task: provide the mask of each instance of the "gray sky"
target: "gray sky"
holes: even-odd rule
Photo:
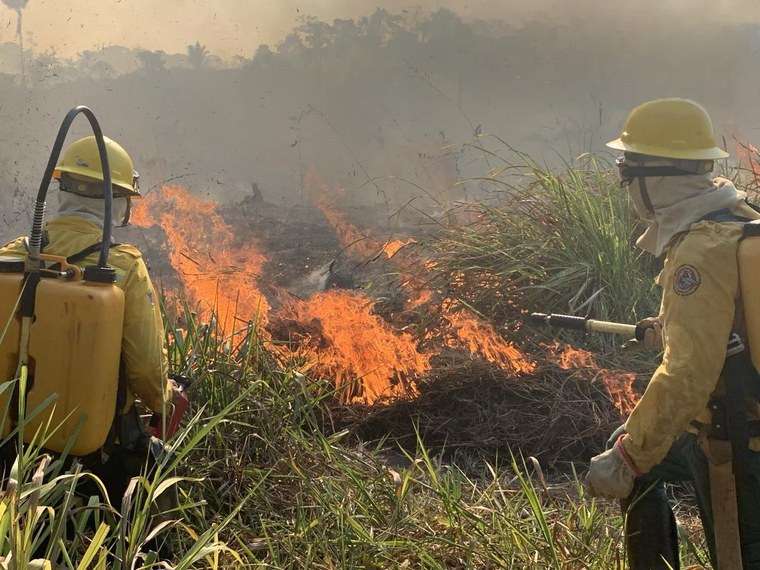
[[[83,50],[113,44],[176,52],[184,51],[187,44],[198,40],[216,54],[226,57],[237,55],[250,56],[260,43],[277,43],[294,25],[298,15],[310,14],[326,20],[363,16],[380,6],[393,11],[447,7],[467,18],[495,18],[518,24],[526,19],[551,17],[559,18],[566,12],[605,12],[621,19],[666,4],[680,10],[686,18],[707,18],[760,20],[760,3],[755,0],[637,0],[633,2],[610,2],[606,0],[29,0],[24,16],[27,43],[37,51],[55,50],[60,56],[72,56]],[[0,41],[15,41],[16,18],[14,12],[3,5],[0,9]]]

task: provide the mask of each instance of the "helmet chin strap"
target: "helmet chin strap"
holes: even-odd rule
[[[655,211],[648,192],[646,181],[646,176],[680,176],[690,174],[674,167],[664,166],[654,166],[632,165],[626,163],[626,157],[622,156],[616,160],[620,175],[620,186],[625,189],[629,187],[635,180],[638,184],[639,190],[642,202],[647,211],[650,215],[654,215]]]
[[[116,227],[124,227],[128,226],[130,221],[132,208],[131,205],[131,197],[127,195],[126,200],[126,208],[124,216],[121,223]]]
[[[655,215],[655,210],[650,198],[647,187],[645,177],[641,176],[636,179],[638,183],[640,192],[641,198],[650,215]]]

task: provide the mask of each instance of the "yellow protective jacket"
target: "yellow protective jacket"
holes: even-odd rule
[[[117,285],[125,292],[125,309],[122,346],[122,355],[127,386],[127,400],[123,411],[127,411],[133,406],[135,395],[154,412],[162,413],[166,403],[170,401],[171,393],[167,379],[168,362],[164,341],[164,328],[156,295],[140,250],[130,245],[118,245],[110,249],[109,263],[117,272]],[[77,216],[66,216],[52,219],[46,226],[49,241],[44,250],[48,254],[69,257],[102,240],[102,229],[94,223]],[[23,236],[0,249],[0,255],[26,255],[26,246]],[[97,263],[98,254],[94,253],[78,264],[84,266]]]
[[[707,405],[712,394],[723,390],[721,378],[729,335],[736,328],[740,334],[743,317],[737,309],[740,305],[737,251],[742,232],[742,223],[701,221],[692,225],[689,231],[675,237],[667,251],[664,267],[657,281],[663,290],[660,317],[663,327],[664,355],[643,396],[625,424],[627,433],[622,442],[626,450],[640,471],[644,474],[664,459],[675,439],[687,430],[694,431],[691,427],[693,420],[709,426],[711,417]],[[755,220],[759,216],[747,207],[741,207],[737,214]],[[750,418],[760,417],[757,402],[748,402]],[[751,447],[760,451],[760,441],[752,440]]]

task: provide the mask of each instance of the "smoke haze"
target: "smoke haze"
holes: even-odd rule
[[[105,0],[94,2],[90,0],[31,0],[24,12],[25,30],[29,40],[40,51],[54,50],[59,56],[72,57],[82,51],[110,45],[175,52],[184,50],[187,43],[199,41],[223,57],[250,56],[261,43],[279,43],[296,24],[299,18],[309,15],[325,21],[363,17],[379,7],[392,12],[428,12],[443,8],[452,10],[467,20],[496,20],[518,27],[531,20],[562,22],[576,19],[590,20],[603,24],[611,19],[631,23],[633,32],[646,32],[646,25],[651,19],[672,18],[668,24],[678,28],[688,27],[695,21],[757,21],[760,17],[760,5],[753,0],[643,0],[623,3],[586,0],[384,0],[221,0],[210,2],[203,0]],[[0,13],[0,42],[15,40],[15,13],[3,5]]]
[[[667,96],[686,96],[705,103],[730,147],[733,135],[751,141],[760,135],[760,77],[754,72],[760,51],[760,7],[753,1],[672,0],[664,2],[599,3],[595,0],[511,2],[498,0],[387,2],[378,10],[375,2],[304,0],[202,2],[198,0],[102,2],[30,0],[24,14],[24,75],[16,39],[16,15],[4,8],[0,16],[0,124],[0,221],[6,238],[26,228],[29,206],[62,116],[75,104],[88,104],[96,111],[108,135],[118,140],[133,154],[147,191],[167,180],[179,180],[193,190],[223,200],[240,200],[257,183],[265,199],[276,204],[305,201],[304,174],[314,167],[331,186],[345,186],[347,200],[376,203],[385,214],[411,199],[425,211],[441,211],[454,201],[486,198],[492,190],[478,183],[456,184],[464,178],[483,176],[496,163],[476,147],[503,148],[502,140],[544,162],[571,158],[581,152],[603,150],[603,142],[616,135],[629,108],[646,99]]]

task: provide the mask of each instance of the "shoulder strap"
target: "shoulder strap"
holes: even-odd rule
[[[66,258],[66,262],[69,264],[74,265],[80,262],[90,255],[100,250],[102,241],[89,246],[78,252]],[[60,270],[60,265],[57,262],[50,267],[51,270]],[[108,249],[121,245],[118,243],[111,243]]]
[[[66,258],[66,261],[70,264],[75,264],[81,261],[90,255],[99,251],[101,247],[102,241],[89,246],[78,252]],[[46,229],[43,233],[43,237],[41,251],[44,252],[44,248],[49,244],[49,236]],[[112,242],[109,247],[109,249],[122,245],[121,243]],[[28,237],[24,239],[24,244],[27,250],[29,250]]]
[[[70,264],[75,264],[81,261],[90,255],[99,251],[101,247],[102,242],[98,242],[89,246],[82,250],[72,255],[67,257],[66,261]],[[108,249],[121,245],[120,243],[111,243]]]
[[[745,204],[750,208],[756,212],[760,213],[760,206],[757,205],[751,202],[750,202],[749,198],[745,198]]]
[[[697,221],[709,221],[721,223],[734,222],[747,223],[753,221],[749,219],[735,214],[729,209],[722,209],[710,213],[702,217]]]

